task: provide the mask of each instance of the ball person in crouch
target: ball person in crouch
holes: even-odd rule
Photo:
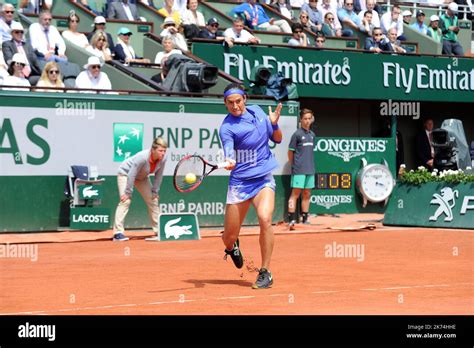
[[[261,253],[261,266],[257,279],[252,288],[257,289],[270,288],[273,283],[273,277],[269,269],[274,243],[274,238],[272,224],[275,196],[275,183],[272,172],[279,165],[270,150],[268,142],[280,143],[282,139],[282,132],[279,128],[278,123],[282,106],[280,102],[273,113],[270,106],[268,117],[258,105],[246,106],[247,96],[242,86],[238,84],[231,84],[224,89],[224,101],[228,111],[219,131],[226,159],[230,164],[225,168],[231,171],[228,188],[224,226],[223,240],[225,247],[225,260],[229,254],[237,268],[243,268],[243,256],[240,249],[238,236],[243,221],[251,204],[255,208],[259,222],[260,230],[259,240]]]
[[[129,238],[124,235],[124,222],[130,206],[134,185],[140,193],[146,204],[148,209],[148,213],[152,226],[154,232],[158,234],[159,196],[158,196],[166,162],[166,151],[168,146],[165,140],[160,137],[156,137],[153,141],[151,148],[139,152],[133,156],[127,159],[120,165],[117,178],[120,201],[116,209],[114,227],[114,234],[113,241],[127,241]],[[149,177],[150,174],[155,174],[152,186]]]
[[[314,121],[314,116],[313,111],[303,108],[300,112],[300,128],[296,130],[291,139],[289,144],[288,157],[292,168],[291,185],[292,191],[288,203],[288,217],[290,230],[294,230],[297,221],[296,210],[297,200],[302,192],[302,200],[301,205],[303,224],[309,224],[308,215],[310,203],[311,190],[315,187],[315,177],[314,154],[313,152],[315,135],[311,130],[311,125]]]

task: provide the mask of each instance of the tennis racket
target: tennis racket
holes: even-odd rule
[[[212,164],[203,159],[201,156],[195,155],[188,155],[181,159],[176,166],[173,178],[173,183],[176,190],[180,192],[189,192],[194,190],[203,182],[204,178],[217,169],[226,168],[229,164],[229,162],[224,162],[217,164]]]

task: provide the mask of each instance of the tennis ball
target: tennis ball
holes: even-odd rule
[[[186,174],[185,178],[185,182],[189,184],[192,184],[196,182],[196,175],[192,173],[187,173],[189,174]]]

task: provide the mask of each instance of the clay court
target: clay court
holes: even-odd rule
[[[242,270],[237,270],[230,260],[224,261],[219,229],[201,230],[202,239],[198,241],[148,242],[143,239],[152,234],[148,231],[127,232],[133,239],[127,242],[110,242],[111,232],[82,232],[6,234],[0,236],[0,244],[27,243],[37,245],[37,259],[8,257],[0,258],[0,314],[67,315],[118,314],[158,315],[167,314],[262,314],[269,315],[302,314],[473,314],[472,277],[472,257],[473,231],[393,227],[383,226],[379,221],[383,215],[371,214],[313,217],[310,225],[299,225],[296,231],[289,231],[283,223],[275,227],[276,241],[271,268],[275,283],[269,290],[252,290],[251,286],[257,275],[255,267],[259,267],[258,229],[244,228],[241,235],[241,247],[246,263]],[[340,231],[333,228],[363,225],[372,220],[377,228],[373,230]],[[354,246],[345,250],[342,254],[334,253],[341,246]]]

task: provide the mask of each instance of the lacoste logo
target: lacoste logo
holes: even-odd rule
[[[363,155],[366,153],[364,152],[328,152],[328,154],[337,157],[342,158],[344,162],[349,162],[351,158],[352,158]]]
[[[166,239],[168,239],[173,236],[175,240],[180,238],[180,236],[185,235],[192,235],[193,232],[189,230],[192,226],[193,225],[176,226],[175,224],[180,223],[178,222],[182,220],[180,216],[179,218],[170,220],[166,223],[164,228],[165,232]]]
[[[98,190],[93,190],[93,186],[88,186],[83,189],[83,196],[86,198],[90,198],[96,196],[98,196]]]
[[[459,195],[458,189],[453,191],[451,187],[446,187],[441,190],[441,195],[437,194],[438,193],[433,194],[433,197],[429,204],[438,204],[439,206],[433,216],[429,217],[429,221],[436,221],[443,214],[447,215],[444,219],[445,222],[449,222],[453,220],[453,215],[452,210],[456,204],[455,200]]]

